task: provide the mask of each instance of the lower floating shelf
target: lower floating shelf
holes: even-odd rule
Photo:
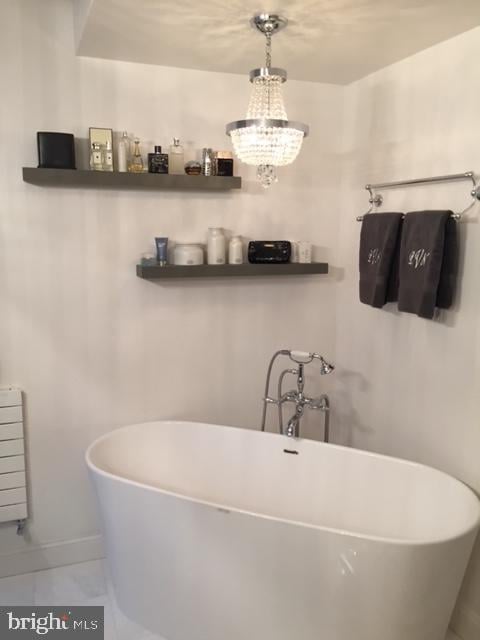
[[[161,266],[156,263],[137,265],[137,276],[144,279],[200,278],[211,277],[271,276],[328,274],[328,263],[292,263],[270,264],[252,264],[248,263],[236,265],[197,265],[187,266],[171,265]]]

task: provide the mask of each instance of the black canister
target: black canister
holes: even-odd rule
[[[231,152],[225,151],[219,151],[216,155],[216,175],[220,176],[227,177],[233,176],[233,158]]]

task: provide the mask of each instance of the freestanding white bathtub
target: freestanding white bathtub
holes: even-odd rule
[[[437,470],[413,463],[343,447],[248,430],[199,423],[155,422],[121,428],[94,442],[86,454],[103,516],[107,553],[119,605],[130,618],[169,640],[443,640],[479,524],[479,502],[473,493],[460,482]]]

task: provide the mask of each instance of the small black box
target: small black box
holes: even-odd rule
[[[38,168],[44,168],[67,169],[76,169],[74,139],[74,135],[69,133],[47,132],[37,132],[38,162]]]
[[[291,243],[288,241],[250,241],[248,247],[248,258],[249,262],[254,264],[265,263],[288,263],[291,256]]]

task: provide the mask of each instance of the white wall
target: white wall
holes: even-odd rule
[[[472,169],[480,172],[478,142],[478,58],[480,54],[480,29],[476,29],[388,68],[348,87],[346,95],[344,198],[340,224],[338,262],[346,270],[337,292],[337,381],[335,430],[341,440],[355,446],[412,459],[438,467],[458,477],[480,492],[480,436],[479,415],[480,359],[480,298],[478,294],[478,275],[480,271],[480,206],[476,206],[469,214],[471,221],[460,223],[462,249],[461,270],[455,306],[434,322],[406,314],[400,314],[393,304],[379,311],[358,302],[358,248],[360,227],[354,217],[367,209],[367,196],[361,187],[369,182],[461,172]],[[429,208],[450,208],[460,210],[470,202],[468,183],[384,192],[384,210],[411,210]],[[455,626],[465,639],[479,638],[480,629],[480,547],[477,547],[455,619]]]
[[[366,208],[365,182],[479,169],[478,162],[478,56],[480,52],[480,30],[469,32],[346,88],[293,82],[286,84],[288,115],[311,123],[312,134],[296,164],[282,171],[279,184],[267,193],[257,186],[252,173],[243,169],[244,189],[230,194],[155,193],[44,189],[22,183],[20,167],[36,163],[35,131],[64,129],[84,138],[90,125],[127,129],[150,143],[168,144],[175,134],[196,147],[226,148],[223,124],[245,113],[249,87],[247,78],[74,57],[71,6],[62,0],[1,2],[2,24],[9,24],[0,41],[1,84],[9,89],[0,102],[0,133],[5,152],[0,155],[0,384],[14,384],[26,390],[32,511],[28,540],[19,539],[11,526],[0,527],[0,571],[17,570],[97,554],[97,521],[82,452],[94,438],[120,424],[162,417],[195,419],[257,427],[267,358],[279,346],[321,350],[337,361],[333,430],[337,441],[422,461],[447,470],[480,491],[478,396],[480,366],[479,309],[476,281],[480,265],[480,228],[477,208],[470,223],[462,224],[463,254],[461,284],[455,308],[436,322],[360,305],[357,292],[358,214]],[[332,277],[244,281],[189,282],[161,285],[135,278],[135,260],[159,233],[183,241],[204,239],[207,227],[217,225],[251,237],[309,238],[318,246],[316,257],[334,263]],[[461,207],[467,202],[467,184],[387,193],[385,208]],[[478,550],[464,588],[455,624],[467,640],[476,636],[480,614],[480,554]],[[77,546],[58,543],[80,539]]]
[[[95,438],[119,425],[159,418],[182,418],[258,427],[267,361],[275,349],[283,347],[322,351],[331,358],[334,341],[335,276],[179,282],[166,285],[140,280],[135,276],[135,263],[158,234],[182,241],[205,240],[208,226],[221,226],[250,238],[312,239],[318,259],[331,261],[338,213],[335,209],[342,88],[293,81],[285,86],[290,116],[311,123],[312,132],[297,163],[281,173],[279,184],[266,193],[257,183],[253,173],[238,167],[244,178],[243,190],[230,193],[127,192],[41,188],[22,183],[21,166],[36,166],[36,130],[68,131],[85,138],[91,125],[126,129],[147,141],[167,146],[176,135],[193,147],[230,148],[223,124],[244,115],[249,95],[248,68],[245,77],[79,58],[74,55],[71,5],[63,0],[1,2],[1,23],[7,26],[0,40],[0,73],[4,90],[0,104],[0,135],[3,151],[0,157],[0,385],[17,384],[26,393],[28,445],[32,506],[28,540],[16,536],[12,525],[0,527],[0,574],[99,553],[97,519],[83,458],[85,448]],[[57,544],[78,539],[75,548]]]

